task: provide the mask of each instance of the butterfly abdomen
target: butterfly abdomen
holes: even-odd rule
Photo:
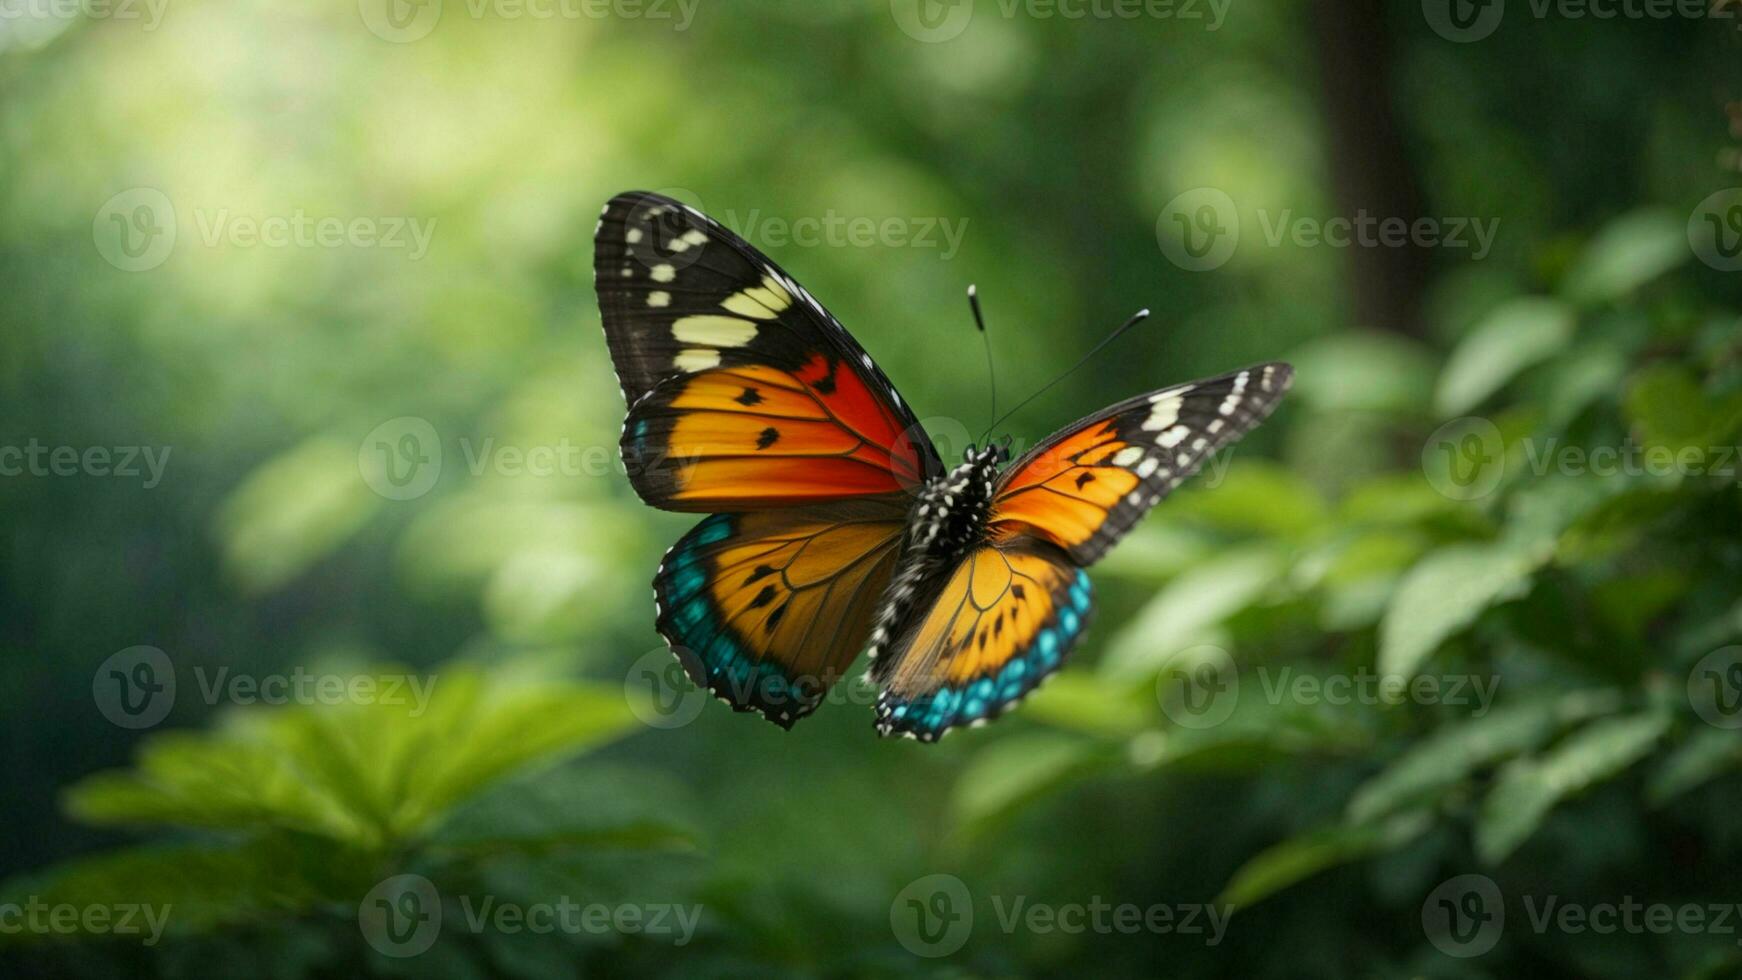
[[[875,668],[878,656],[892,645],[916,608],[924,608],[958,560],[984,537],[998,465],[1004,453],[996,446],[977,451],[970,450],[964,462],[950,472],[927,483],[916,496],[903,542],[903,550],[895,573],[880,602],[866,651]]]

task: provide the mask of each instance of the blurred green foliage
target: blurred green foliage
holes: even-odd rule
[[[1734,934],[1533,931],[1519,895],[1585,902],[1734,903],[1742,737],[1695,710],[1705,658],[1742,639],[1742,501],[1731,451],[1742,436],[1742,288],[1690,252],[1685,214],[1735,178],[1720,105],[1736,95],[1735,40],[1720,22],[1512,19],[1481,44],[1449,44],[1409,7],[1390,16],[1392,96],[1430,213],[1499,219],[1491,254],[1435,253],[1421,336],[1353,319],[1340,250],[1265,243],[1260,214],[1336,215],[1307,3],[1235,6],[1214,33],[1180,21],[1071,21],[980,12],[960,38],[927,45],[899,31],[886,5],[703,4],[686,30],[646,17],[535,19],[450,6],[428,37],[395,44],[366,29],[366,6],[172,3],[153,29],[117,18],[0,19],[0,420],[7,445],[169,447],[164,479],[0,477],[7,535],[0,594],[0,716],[10,751],[1,901],[171,904],[166,937],[151,948],[121,937],[0,935],[26,972],[183,975],[880,975],[925,968],[891,929],[892,901],[915,878],[952,873],[976,896],[976,932],[937,972],[1218,976],[1731,976],[1742,970]],[[689,520],[644,509],[614,467],[621,406],[597,323],[589,239],[600,203],[634,186],[680,192],[757,241],[759,222],[830,215],[966,222],[959,252],[908,245],[767,248],[850,326],[951,453],[979,425],[985,397],[961,288],[980,284],[1007,393],[1031,390],[1139,305],[1160,322],[1011,420],[1024,443],[1119,396],[1262,359],[1292,360],[1299,382],[1275,419],[1162,507],[1095,572],[1103,610],[1073,664],[1008,719],[931,747],[874,740],[865,703],[828,705],[789,734],[709,702],[691,725],[648,728],[634,666],[659,649],[645,583]],[[358,925],[372,887],[408,873],[433,881],[457,924],[456,897],[701,905],[694,941],[634,933],[541,935],[450,928],[421,956],[385,957]],[[1049,903],[1227,903],[1237,909],[1223,942],[1173,933],[1003,932],[991,903],[1014,895]],[[201,694],[202,670],[271,675],[306,667],[329,675],[429,677],[428,705],[229,705]],[[1197,274],[1170,265],[1156,245],[1157,215],[1179,192],[1217,186],[1241,205],[1243,243],[1225,267]],[[143,643],[166,650],[182,683],[168,720],[149,733],[113,726],[93,704],[93,675],[113,652]],[[232,219],[293,216],[413,220],[431,231],[427,249],[260,246],[214,230]],[[1486,874],[1510,903],[1505,935],[1480,958],[1449,957],[1424,935],[1424,902],[1442,881]],[[130,273],[100,254],[105,201],[138,186],[161,190],[175,210],[176,246],[158,266]],[[398,498],[370,476],[372,438],[408,417],[433,427],[443,463],[429,492]],[[1381,677],[1494,685],[1488,700],[1298,697],[1275,685]],[[1593,450],[1631,446],[1684,460],[1670,471],[1596,472]],[[571,462],[544,476],[498,453],[571,446]]]

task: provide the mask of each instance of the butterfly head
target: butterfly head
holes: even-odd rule
[[[981,448],[970,443],[965,450],[963,460],[964,464],[975,464],[979,467],[995,468],[1009,462],[1011,456],[1010,449],[1013,438],[1007,435]]]

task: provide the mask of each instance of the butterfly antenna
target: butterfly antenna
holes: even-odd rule
[[[1132,328],[1149,317],[1150,312],[1147,308],[1139,311],[1097,344],[1071,367],[1047,383],[1000,416],[988,428],[988,434],[1007,418],[1031,402],[1082,367],[1113,342]]]
[[[989,418],[997,418],[997,410],[995,374],[991,343],[977,295],[977,287],[971,283],[967,290],[967,294],[975,324],[982,337],[987,359],[990,405]]]

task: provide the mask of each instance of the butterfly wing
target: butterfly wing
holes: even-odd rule
[[[901,733],[932,742],[954,726],[986,722],[1014,705],[1060,665],[1092,616],[1092,596],[1088,577],[1061,549],[1043,540],[1020,539],[983,544],[963,559],[893,648],[898,655],[875,661],[872,674],[882,687],[876,707],[875,728],[883,735]]]
[[[1072,424],[1012,464],[998,479],[988,519],[988,539],[957,564],[899,635],[890,655],[875,662],[872,675],[883,686],[875,712],[878,732],[935,740],[953,727],[985,721],[1008,709],[1060,666],[1092,614],[1092,591],[1083,567],[1100,558],[1137,520],[1218,450],[1248,432],[1270,413],[1293,379],[1291,367],[1276,362],[1139,396]]]
[[[740,711],[754,710],[785,728],[811,712],[863,647],[875,604],[890,577],[906,515],[903,497],[884,497],[818,504],[808,507],[708,516],[667,552],[655,580],[659,629],[694,680]]]
[[[1292,367],[1283,363],[1270,363],[1137,396],[1072,424],[1014,462],[1001,476],[987,523],[995,541],[1034,536],[1062,547],[1075,563],[1085,567],[1102,557],[1142,516],[1203,465],[1215,452],[1243,436],[1270,414],[1292,381]]]
[[[688,512],[745,511],[913,490],[941,468],[935,450],[890,382],[836,320],[767,257],[719,223],[671,199],[643,191],[615,196],[606,206],[595,236],[595,283],[607,340],[629,408],[621,446],[634,489],[653,507]]]

